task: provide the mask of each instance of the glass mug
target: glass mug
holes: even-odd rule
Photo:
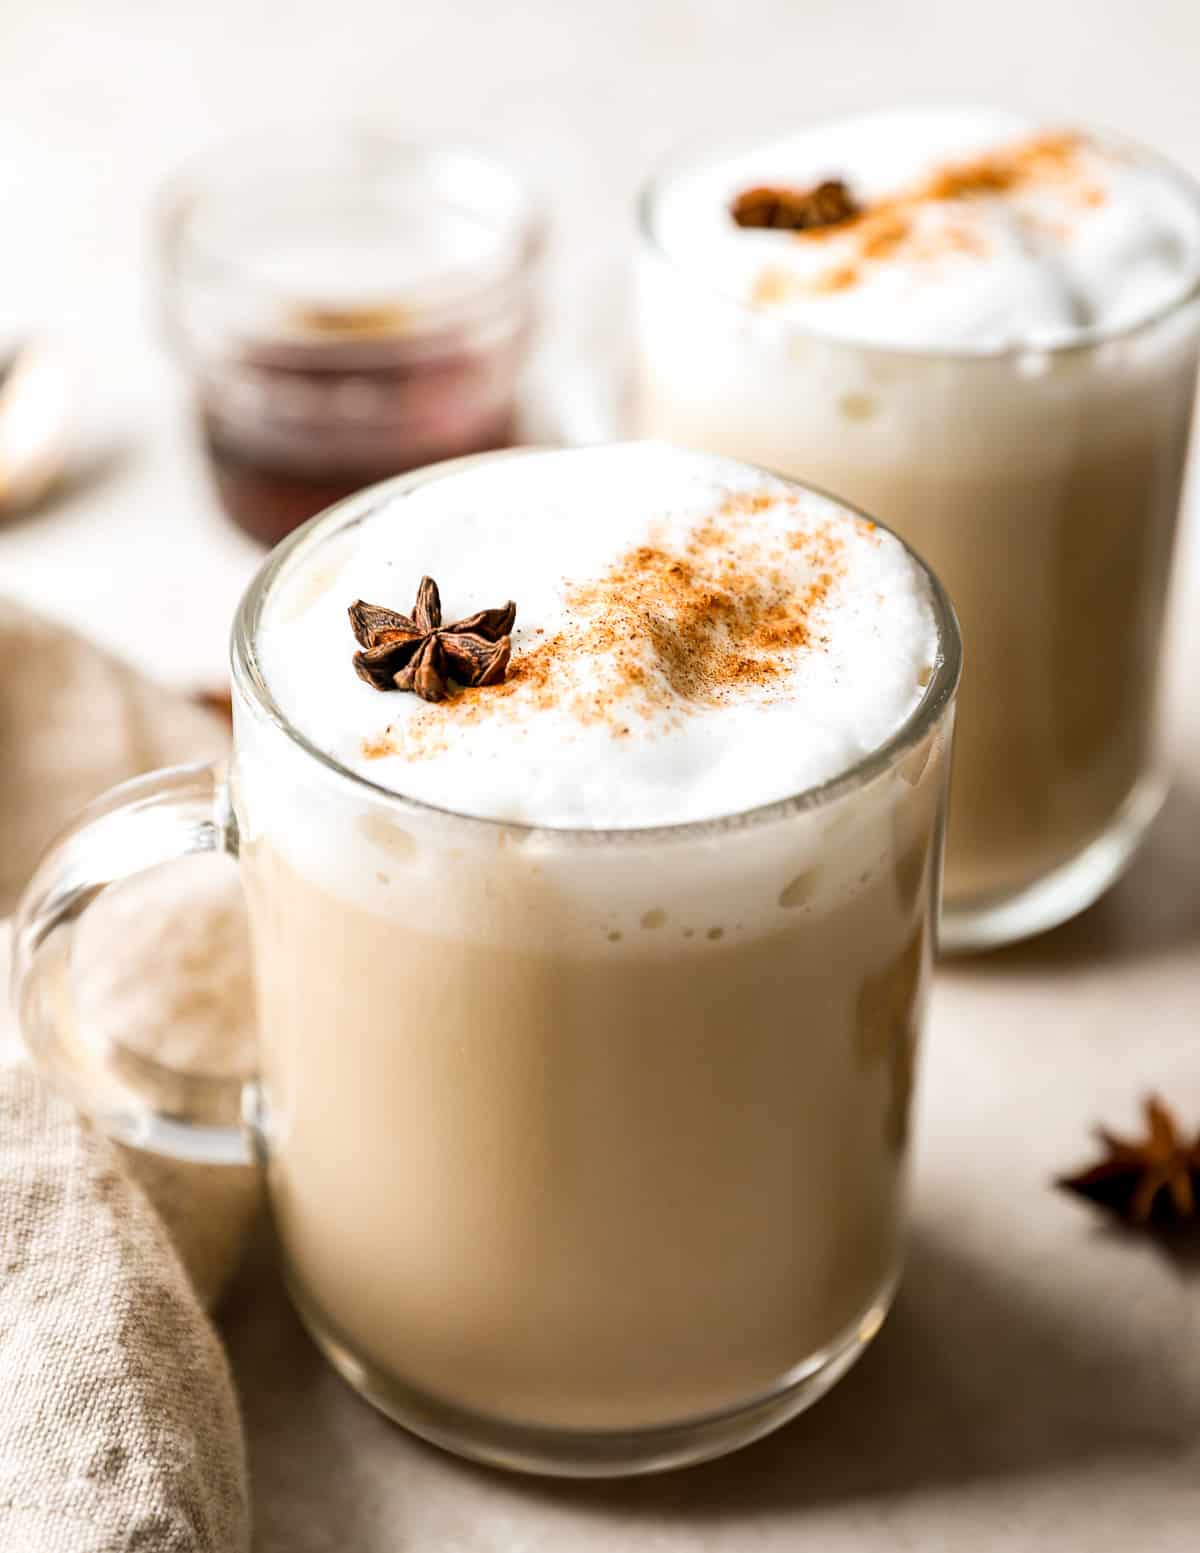
[[[902,348],[828,337],[772,309],[720,293],[693,249],[672,251],[661,238],[661,212],[680,179],[729,153],[728,146],[685,152],[644,189],[639,212],[636,433],[755,462],[835,492],[884,519],[932,563],[956,603],[970,664],[959,716],[947,848],[942,947],[952,951],[983,950],[1052,928],[1094,902],[1124,869],[1158,812],[1166,786],[1156,746],[1157,691],[1167,589],[1200,360],[1200,275],[1175,300],[1144,320],[1080,342],[994,351]],[[1200,189],[1182,171],[1163,169],[1185,199],[1200,206]],[[1161,167],[1157,159],[1108,138],[1106,142]]]
[[[335,577],[340,550],[373,512],[472,460],[457,460],[367,489],[312,521],[273,552],[242,602],[233,633],[234,753],[229,768],[178,768],[131,782],[100,801],[51,850],[28,887],[17,924],[14,986],[29,1047],[42,1069],[122,1140],[194,1159],[262,1162],[294,1301],[317,1344],[354,1387],[402,1425],[456,1452],[508,1468],[596,1477],[648,1471],[713,1457],[762,1435],[810,1405],[847,1369],[882,1325],[899,1273],[903,1244],[910,1099],[938,903],[945,795],[961,649],[951,604],[930,576],[939,650],[922,702],[886,744],[830,782],[781,801],[712,821],[602,833],[473,819],[401,797],[341,768],[281,715],[255,656],[260,621]],[[259,1001],[259,1075],[245,1086],[213,1079],[187,1114],[160,1114],[74,1027],[67,963],[76,919],[107,886],[188,852],[238,857],[247,895]]]

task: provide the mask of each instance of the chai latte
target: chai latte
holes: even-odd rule
[[[946,935],[953,946],[982,946],[1047,926],[1087,904],[1111,879],[1150,822],[1162,790],[1153,744],[1164,604],[1194,397],[1200,327],[1200,195],[1190,181],[1147,155],[1100,138],[988,110],[943,108],[869,114],[814,126],[742,153],[702,156],[669,169],[646,196],[639,307],[639,431],[754,461],[839,493],[891,524],[939,573],[961,617],[967,674],[958,728],[946,865]]]
[[[487,459],[379,501],[361,521],[298,545],[275,583],[256,647],[264,685],[294,731],[239,707],[237,801],[260,987],[265,1151],[289,1276],[307,1321],[374,1398],[404,1420],[444,1414],[580,1436],[669,1427],[741,1407],[819,1376],[824,1389],[880,1324],[899,1268],[915,1051],[928,965],[950,726],[944,619],[927,574],[892,535],[830,501],[744,465],[651,443]],[[438,580],[445,622],[517,601],[507,678],[430,703],[358,679],[346,609],[358,599],[408,613],[424,573]]]

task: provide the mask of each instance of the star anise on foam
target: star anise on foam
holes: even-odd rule
[[[483,610],[455,623],[443,626],[439,591],[435,582],[426,575],[419,585],[412,617],[358,599],[348,610],[352,629],[361,649],[352,660],[359,676],[377,689],[411,691],[431,703],[445,699],[449,680],[471,687],[496,684],[504,679],[511,652],[511,633],[517,608],[512,600],[499,609]]]
[[[1158,1096],[1151,1096],[1143,1103],[1147,1130],[1145,1138],[1134,1140],[1124,1139],[1101,1127],[1096,1134],[1107,1152],[1102,1160],[1079,1174],[1058,1179],[1058,1185],[1099,1205],[1133,1227],[1177,1224],[1197,1218],[1197,1201],[1200,1194],[1200,1133],[1190,1139],[1183,1135],[1172,1112]]]
[[[736,224],[745,228],[765,228],[794,231],[803,231],[838,225],[853,219],[861,213],[861,208],[846,184],[842,180],[830,179],[806,191],[783,187],[757,186],[744,190],[731,202],[730,213]]]

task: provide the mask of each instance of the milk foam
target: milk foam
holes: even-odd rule
[[[921,201],[911,210],[905,242],[881,244],[864,259],[854,225],[807,235],[737,227],[728,213],[732,198],[750,186],[770,185],[803,189],[829,178],[843,179],[868,213],[877,202],[904,195],[939,173],[1047,133],[1029,118],[981,109],[930,109],[876,113],[817,126],[745,153],[669,175],[657,193],[650,221],[659,247],[719,290],[836,338],[908,348],[956,347],[977,350],[1050,346],[1116,330],[1149,317],[1190,290],[1200,272],[1200,209],[1194,192],[1161,164],[1081,138],[1067,163],[1001,190]]]
[[[496,459],[433,481],[389,503],[348,536],[349,554],[303,553],[280,580],[259,633],[258,655],[267,683],[284,713],[307,738],[345,767],[397,793],[466,815],[559,827],[640,827],[719,817],[794,794],[842,773],[893,735],[919,703],[939,648],[925,575],[897,540],[831,503],[741,464],[650,442]],[[423,572],[439,581],[446,622],[517,599],[511,681],[430,706],[407,692],[381,693],[356,678],[347,608],[358,597],[409,613]],[[710,593],[719,616],[724,596],[739,586],[754,599],[806,599],[801,631],[778,641],[761,631],[740,642],[722,626],[697,657],[674,581],[660,598],[656,570],[637,610],[596,612],[595,600],[622,596],[607,578],[633,555],[687,568],[686,605]]]

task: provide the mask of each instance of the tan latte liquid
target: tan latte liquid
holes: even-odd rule
[[[624,1429],[684,1420],[745,1403],[881,1317],[899,1262],[915,1041],[928,959],[933,831],[945,775],[940,741],[821,818],[823,841],[785,829],[770,840],[733,834],[675,887],[673,857],[649,851],[620,863],[640,910],[617,915],[587,904],[587,859],[573,860],[571,883],[516,842],[438,852],[429,927],[405,875],[432,841],[381,818],[298,804],[316,831],[351,823],[380,844],[378,873],[363,877],[362,904],[333,893],[263,840],[244,853],[258,972],[271,1189],[291,1281],[306,1317],[360,1361],[377,1391],[426,1396],[491,1418],[576,1429]]]

